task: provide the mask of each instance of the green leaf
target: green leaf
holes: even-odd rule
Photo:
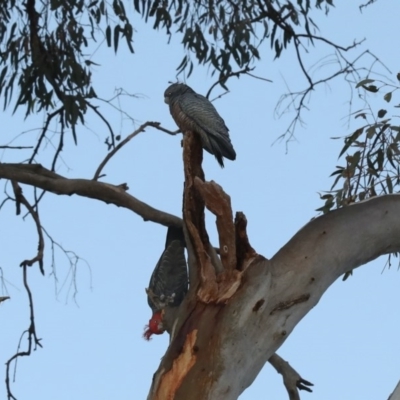
[[[363,117],[361,118],[366,119],[366,113],[362,112],[363,113],[359,113],[355,115],[355,118]]]
[[[378,117],[381,118],[382,118],[386,115],[387,111],[388,110],[380,109],[378,112]]]
[[[128,22],[125,24],[124,31],[124,36],[125,36],[128,47],[132,54],[133,52],[134,54],[134,50],[132,45],[132,41],[133,29],[132,25]]]
[[[366,85],[366,84],[371,83],[375,81],[374,79],[365,79],[363,80],[358,83],[357,82],[356,88]]]
[[[386,155],[389,162],[394,169],[396,169],[396,167],[395,163],[393,159],[393,151],[391,147],[389,146],[386,150]]]
[[[180,72],[184,70],[188,62],[188,60],[187,56],[183,56],[185,57],[183,58],[181,63],[180,64],[176,69],[177,71],[181,71]]]
[[[359,128],[349,137],[345,138],[345,145],[342,149],[340,153],[338,158],[340,158],[357,138],[363,133],[364,128]]]
[[[333,195],[331,194],[324,194],[326,195],[322,195],[321,194],[320,199],[325,200],[333,198]]]
[[[366,131],[367,140],[368,139],[370,139],[375,135],[376,131],[376,125],[373,125],[369,127]]]
[[[7,64],[3,69],[0,75],[0,94],[1,92],[1,91],[3,87],[3,81],[6,75],[8,68]]]
[[[342,174],[342,173],[344,169],[343,167],[337,167],[338,169],[330,174],[330,177],[335,175]]]
[[[75,145],[77,145],[77,136],[75,126],[75,124],[74,124],[71,126],[72,134]]]
[[[332,185],[330,190],[333,190],[342,176],[343,175],[337,175],[337,176],[334,181]],[[343,173],[344,170],[345,172],[344,168],[341,172]]]
[[[121,29],[119,25],[116,25],[114,29],[114,47],[115,53],[117,53],[119,40],[119,36]]]
[[[350,162],[349,170],[353,175],[355,170],[355,169],[359,162],[361,157],[361,153],[360,151],[356,151],[353,156],[349,157],[348,162]]]
[[[384,155],[382,149],[380,148],[379,150],[378,148],[376,160],[377,162],[377,169],[380,171],[384,170],[383,169]]]
[[[111,27],[108,25],[106,29],[106,34],[107,46],[110,47],[111,47]]]
[[[392,97],[392,92],[389,92],[384,95],[384,99],[386,102],[390,102]]]
[[[386,182],[387,188],[389,193],[392,194],[393,192],[393,185],[391,180],[388,174],[386,178]]]
[[[379,88],[378,90],[377,86],[373,85],[368,85],[370,86],[363,86],[364,89],[370,92],[374,93],[378,92]]]

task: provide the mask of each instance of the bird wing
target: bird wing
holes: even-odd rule
[[[205,97],[194,92],[192,93],[186,93],[179,98],[179,107],[194,127],[202,136],[204,148],[212,154],[216,155],[220,152],[224,157],[233,160],[237,157],[229,137],[229,131],[224,121],[210,101]]]
[[[179,240],[183,247],[185,247],[185,241],[183,229],[182,227],[168,227],[168,229],[166,239],[165,250],[171,242],[175,240]]]
[[[148,303],[154,312],[166,306],[176,307],[181,303],[188,290],[188,275],[184,249],[185,249],[180,240],[172,240],[168,245],[161,256],[154,270],[149,283],[149,288],[154,296],[148,296]]]

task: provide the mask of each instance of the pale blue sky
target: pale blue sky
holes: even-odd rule
[[[151,315],[144,290],[164,245],[166,228],[142,220],[130,211],[84,198],[46,194],[40,207],[42,223],[56,240],[85,259],[90,264],[78,263],[76,306],[69,292],[69,263],[59,251],[55,257],[60,288],[67,281],[57,296],[51,270],[50,242],[46,242],[45,277],[41,276],[36,266],[29,270],[29,279],[34,298],[37,330],[44,346],[30,357],[19,360],[14,393],[19,400],[34,399],[71,400],[145,399],[154,373],[168,344],[168,335],[158,336],[148,343],[142,339],[143,329]],[[238,158],[221,170],[213,157],[205,153],[204,169],[207,179],[214,179],[231,195],[233,211],[242,211],[247,215],[250,241],[259,254],[270,257],[313,217],[321,203],[317,193],[330,187],[329,175],[334,169],[342,142],[329,139],[349,133],[358,125],[346,126],[348,87],[340,79],[314,92],[304,117],[308,126],[296,132],[297,141],[291,143],[287,155],[284,143],[271,145],[285,128],[292,115],[277,120],[274,114],[275,104],[286,89],[284,79],[294,90],[303,87],[305,82],[291,49],[274,62],[265,43],[264,57],[255,73],[274,81],[267,83],[249,78],[233,79],[229,85],[231,93],[218,100],[215,105],[229,127]],[[382,273],[386,259],[382,258],[359,269],[347,282],[337,281],[326,293],[319,304],[299,324],[278,352],[305,378],[315,384],[313,394],[301,393],[302,399],[386,399],[400,379],[400,346],[398,338],[399,273],[396,265]],[[170,81],[175,81],[175,69],[183,56],[179,35],[174,36],[169,46],[164,33],[157,33],[135,16],[134,56],[121,45],[117,56],[103,46],[92,59],[100,64],[94,77],[99,95],[109,98],[117,86],[141,95],[139,99],[125,98],[123,104],[137,121],[136,125],[103,107],[116,130],[124,137],[146,120],[159,121],[165,128],[176,129],[162,94]],[[180,139],[149,128],[123,148],[106,166],[104,181],[116,184],[127,182],[131,194],[157,208],[180,215],[183,179]],[[15,352],[20,334],[29,324],[28,308],[19,262],[36,254],[37,242],[35,227],[29,217],[24,221],[15,215],[14,204],[8,203],[0,214],[0,263],[11,300],[0,305],[0,359],[3,363]],[[327,18],[321,13],[316,17],[323,35],[343,45],[367,37],[364,49],[369,49],[382,59],[394,73],[400,71],[398,49],[400,3],[396,0],[381,0],[360,14],[356,2],[338,5]],[[58,172],[68,177],[91,178],[107,151],[103,142],[108,133],[98,119],[90,117],[89,129],[79,129],[77,148],[68,138]],[[288,398],[280,377],[267,363],[251,388],[242,393],[241,400]],[[41,118],[23,120],[21,113],[11,118],[9,112],[0,116],[3,144],[22,131],[40,126]],[[186,83],[204,95],[213,82],[206,69],[199,67]],[[22,158],[19,152],[0,153],[0,162],[17,162]],[[20,137],[16,143],[24,145],[34,142],[39,132],[31,131]],[[314,62],[331,52],[319,45],[310,56]],[[212,242],[217,243],[213,217],[208,217],[208,227]],[[38,161],[48,163],[50,152],[41,151]],[[25,195],[32,200],[31,188],[23,186]],[[0,399],[5,398],[5,387],[0,385]]]

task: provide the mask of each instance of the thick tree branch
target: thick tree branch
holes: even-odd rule
[[[399,400],[400,398],[400,381],[399,381],[396,386],[394,390],[390,396],[389,396],[388,400]]]
[[[283,359],[276,353],[270,357],[269,362],[276,370],[280,374],[282,375],[284,384],[289,396],[289,400],[300,400],[300,396],[298,390],[304,390],[309,392],[313,391],[307,386],[314,386],[310,381],[305,380],[299,375],[297,371],[292,368],[288,362]]]
[[[214,399],[235,400],[252,383],[264,365],[284,342],[298,323],[318,302],[323,294],[332,283],[346,272],[385,254],[400,251],[400,195],[387,195],[352,205],[328,213],[309,222],[269,261],[258,255],[244,272],[241,286],[225,305],[196,303],[188,312],[183,324],[179,327],[158,369],[166,373],[171,369],[173,362],[180,354],[190,332],[197,330],[197,338],[190,354],[196,359],[176,390],[174,400],[190,399],[195,400]]]
[[[126,184],[116,186],[111,184],[85,179],[69,179],[50,171],[38,164],[8,164],[0,163],[0,178],[8,179],[40,188],[58,195],[76,195],[95,199],[131,210],[140,216],[146,221],[150,221],[161,224],[165,226],[173,226],[182,227],[182,221],[180,218],[168,213],[158,210],[139,200],[127,193],[128,188]]]

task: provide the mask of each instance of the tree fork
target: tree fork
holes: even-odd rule
[[[213,367],[220,364],[221,360],[217,360],[221,337],[216,333],[226,304],[236,292],[240,286],[243,273],[257,254],[249,244],[246,229],[247,222],[243,213],[237,213],[234,223],[230,198],[219,185],[212,181],[206,183],[202,166],[202,145],[199,137],[191,132],[186,132],[183,141],[183,151],[185,182],[183,201],[183,217],[189,256],[190,291],[180,308],[180,312],[171,336],[171,343],[155,375],[148,399],[155,400],[198,398],[205,398],[209,387],[217,380],[219,372]],[[205,206],[215,215],[219,239],[220,260],[216,255],[210,243],[205,224]],[[191,393],[194,387],[202,389],[198,394]]]

